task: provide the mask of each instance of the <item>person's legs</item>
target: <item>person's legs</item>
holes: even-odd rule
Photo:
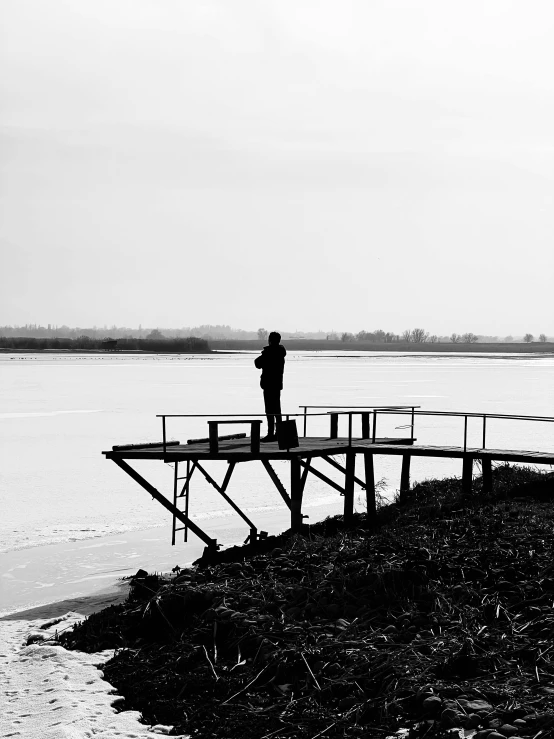
[[[278,389],[271,389],[264,389],[263,391],[265,410],[267,416],[268,430],[268,437],[273,438],[275,437],[275,422],[280,423],[281,421],[280,390]]]

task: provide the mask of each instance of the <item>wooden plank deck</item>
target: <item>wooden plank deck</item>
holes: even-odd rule
[[[112,450],[103,452],[108,459],[125,459],[162,460],[166,462],[194,460],[216,460],[234,462],[257,460],[290,460],[292,456],[301,458],[331,456],[349,451],[356,453],[370,452],[381,455],[434,457],[443,458],[468,458],[481,459],[486,458],[491,460],[532,464],[554,464],[554,452],[544,452],[527,450],[484,449],[475,447],[443,446],[419,445],[406,438],[379,438],[374,441],[363,439],[353,439],[350,446],[347,438],[330,439],[323,437],[303,437],[299,439],[299,446],[288,450],[280,450],[276,442],[262,444],[259,454],[252,454],[250,444],[250,437],[242,439],[220,440],[218,453],[211,453],[208,442],[188,444],[168,443],[165,452],[162,445],[116,447]]]
[[[464,450],[462,446],[445,446],[388,444],[380,444],[378,449],[373,450],[375,454],[398,455],[408,454],[412,456],[452,458],[462,458],[470,457],[477,459],[485,458],[495,461],[518,462],[532,464],[554,464],[554,452],[545,452],[529,450],[509,450],[503,449],[468,447]],[[368,451],[367,442],[356,442],[355,451]]]
[[[162,445],[143,445],[115,447],[110,451],[102,452],[109,459],[137,459],[162,460],[167,462],[193,460],[197,459],[231,461],[239,462],[252,460],[273,459],[289,460],[293,455],[301,458],[327,455],[342,454],[349,450],[367,451],[377,446],[390,447],[396,445],[411,446],[411,439],[405,437],[393,438],[378,438],[374,441],[353,439],[350,448],[348,438],[331,439],[327,437],[299,437],[299,446],[292,448],[288,451],[279,449],[277,442],[262,443],[258,454],[251,453],[251,438],[224,440],[220,436],[219,447],[216,453],[210,452],[209,442],[186,444],[167,442],[165,453]]]

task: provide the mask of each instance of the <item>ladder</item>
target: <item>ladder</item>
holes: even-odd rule
[[[175,461],[174,466],[173,503],[175,509],[179,508],[179,503],[184,502],[184,513],[188,522],[189,514],[190,486],[191,478],[197,466],[196,461],[192,462],[188,459],[186,462],[186,475],[179,476],[179,461]],[[176,533],[180,531],[184,531],[184,542],[188,542],[188,523],[181,526],[177,526],[178,520],[175,513],[173,513],[172,520],[172,545],[176,544]],[[184,482],[181,487],[182,480]]]

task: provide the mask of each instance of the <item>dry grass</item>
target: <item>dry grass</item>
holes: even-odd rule
[[[414,488],[411,503],[381,508],[378,527],[367,528],[360,516],[355,527],[346,530],[337,518],[307,529],[305,536],[285,536],[264,545],[272,550],[255,554],[241,547],[222,555],[217,562],[182,571],[168,580],[151,577],[136,582],[130,602],[90,617],[80,629],[62,638],[67,646],[90,649],[118,646],[120,650],[104,669],[106,677],[125,697],[125,707],[140,710],[149,723],[168,723],[193,737],[244,738],[295,737],[379,737],[408,726],[411,737],[449,737],[453,728],[465,728],[467,735],[511,724],[522,737],[552,737],[554,685],[554,566],[551,559],[554,540],[554,497],[548,494],[553,480],[527,469],[503,467],[495,471],[496,497],[461,499],[460,480],[431,481]]]

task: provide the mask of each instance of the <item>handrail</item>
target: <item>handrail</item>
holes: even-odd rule
[[[464,453],[467,449],[468,418],[481,418],[483,422],[482,431],[482,450],[486,449],[486,437],[487,419],[519,420],[524,421],[554,422],[554,417],[550,416],[546,416],[514,414],[476,413],[470,412],[448,411],[430,411],[412,410],[412,420],[416,415],[427,416],[459,417],[464,418]],[[380,410],[383,413],[392,415],[401,413],[406,411],[389,408]]]
[[[304,437],[306,437],[307,417],[331,416],[331,438],[336,438],[338,426],[338,415],[345,415],[349,416],[348,425],[348,442],[350,447],[352,442],[352,416],[357,415],[362,415],[362,434],[367,433],[369,439],[369,411],[372,411],[373,418],[372,441],[376,442],[377,414],[396,415],[410,413],[412,422],[404,427],[411,428],[411,440],[414,440],[415,416],[426,416],[459,417],[464,419],[464,452],[467,452],[468,418],[479,418],[483,420],[482,433],[482,450],[486,449],[486,441],[487,419],[497,419],[548,422],[554,423],[554,417],[548,416],[513,414],[481,413],[453,411],[447,411],[419,410],[422,406],[401,405],[397,406],[387,405],[376,406],[328,405],[315,406],[311,405],[300,405],[304,413],[281,413],[287,418],[304,418]],[[156,417],[162,418],[163,448],[165,453],[167,444],[166,437],[166,418],[237,418],[266,417],[266,413],[254,413],[252,414],[157,414]],[[309,413],[308,409],[334,409],[323,412]]]
[[[162,427],[163,449],[165,455],[167,446],[166,423],[166,418],[248,418],[257,417],[264,418],[268,415],[264,413],[240,414],[234,413],[236,414],[156,414],[157,417],[162,419]],[[301,414],[281,413],[281,415],[286,417],[287,421],[291,417],[305,417],[306,414]],[[327,416],[327,413],[315,413],[307,415],[314,416]]]
[[[406,410],[412,410],[415,408],[420,408],[420,406],[404,405],[363,405],[359,406],[355,405],[300,405],[299,407],[304,409],[303,418],[304,418],[303,431],[303,436],[307,437],[307,417],[313,415],[320,415],[307,413],[307,409],[340,409],[344,408],[351,409],[358,409],[352,413],[357,414],[359,410],[373,410],[374,423],[376,419],[375,411],[383,409]],[[351,443],[352,419],[350,415],[349,422],[349,446]],[[411,434],[411,438],[414,439],[414,422],[412,415]],[[349,413],[349,410],[337,412],[337,415],[344,415]],[[373,435],[373,442],[375,439],[375,432]],[[335,411],[328,411],[329,414]]]
[[[316,409],[341,408],[355,408],[361,410],[347,411],[342,411],[336,415],[350,414],[349,423],[349,446],[351,445],[352,437],[352,415],[361,415],[365,412],[373,410],[374,422],[373,442],[375,439],[375,430],[376,410],[403,410],[410,411],[421,406],[415,406],[401,405],[395,406],[391,405],[369,406],[350,406],[346,405],[338,406],[303,406],[298,406],[304,409],[304,413],[282,413],[287,419],[300,417],[304,419],[304,437],[306,436],[307,418],[321,416],[325,417],[329,416],[330,411],[315,413],[307,413],[308,409],[312,408]],[[258,417],[262,418],[266,417],[267,413],[255,413],[243,414],[236,413],[232,414],[156,414],[157,417],[162,419],[162,428],[163,444],[164,454],[167,446],[166,425],[166,419],[171,418],[254,418]],[[413,440],[413,416],[412,414],[411,435]]]
[[[554,422],[554,416],[525,415],[521,414],[506,414],[484,413],[480,413],[456,411],[415,411],[416,415],[439,415],[459,417],[476,417],[480,418],[486,416],[489,418],[502,418],[512,420],[534,420],[539,421]],[[387,407],[383,407],[382,412],[387,413],[387,412],[394,413],[395,411],[394,407],[391,406]]]
[[[156,414],[156,417],[163,418],[179,417],[188,418],[223,418],[230,417],[228,418],[249,417],[265,417],[267,413],[249,413],[247,414],[234,413],[230,414]],[[304,414],[298,413],[296,414],[283,412],[279,415],[285,415],[293,417],[303,417]],[[324,413],[315,413],[307,415],[320,416],[324,416],[328,414]],[[388,408],[393,406],[383,406],[383,408]]]

